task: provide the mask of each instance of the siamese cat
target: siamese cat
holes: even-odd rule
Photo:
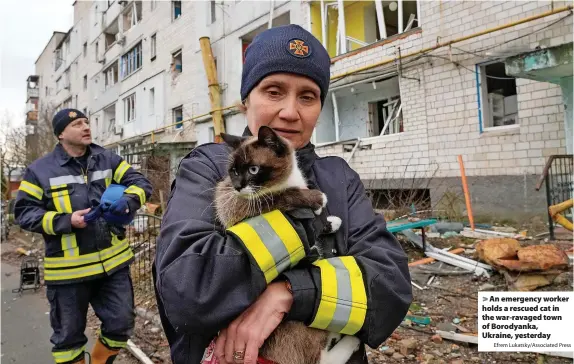
[[[295,151],[289,142],[275,133],[270,127],[261,126],[257,136],[243,138],[221,133],[223,140],[234,149],[230,155],[227,177],[217,184],[215,191],[215,203],[216,217],[226,229],[247,218],[275,210],[287,211],[299,208],[311,208],[315,214],[321,216],[324,227],[322,233],[327,234],[335,232],[340,228],[342,220],[338,217],[321,214],[327,203],[327,196],[318,190],[308,189],[304,176],[298,166]],[[262,346],[259,353],[261,357],[279,364],[346,364],[353,353],[359,349],[360,340],[353,336],[348,336],[308,327],[300,322],[289,321],[281,323]],[[322,257],[320,241],[313,247]]]

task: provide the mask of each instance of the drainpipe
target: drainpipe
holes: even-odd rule
[[[208,82],[211,106],[212,112],[211,111],[214,128],[215,138],[215,142],[218,143],[222,142],[220,134],[226,131],[225,130],[222,114],[220,96],[220,89],[217,77],[216,69],[209,37],[205,36],[199,39],[203,60],[205,70]]]

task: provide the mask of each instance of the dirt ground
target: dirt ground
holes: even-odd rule
[[[431,319],[430,324],[423,325],[404,320],[400,327],[378,348],[368,349],[369,362],[373,364],[386,363],[417,363],[440,364],[485,363],[520,363],[553,364],[572,363],[572,359],[524,352],[520,353],[508,353],[478,352],[477,345],[442,339],[435,334],[434,330],[452,331],[463,333],[477,333],[477,294],[480,290],[495,291],[507,291],[508,287],[502,274],[495,273],[490,278],[478,277],[471,273],[454,275],[434,276],[430,284],[431,274],[418,271],[414,266],[411,270],[411,280],[424,289],[413,287],[414,300],[411,306],[410,314]],[[169,347],[160,325],[152,319],[137,316],[135,332],[132,341],[156,363],[171,363],[169,356]],[[437,248],[465,248],[463,255],[476,260],[474,247],[479,240],[457,236],[446,239],[442,238],[429,238],[428,241]],[[549,286],[538,288],[537,291],[571,291],[573,279],[571,266]],[[152,315],[157,313],[154,294],[148,291],[144,292],[135,290],[136,306],[144,308]],[[411,262],[425,257],[422,251],[399,235],[399,239]],[[553,243],[565,250],[572,246],[572,241],[567,240],[552,242],[541,240],[531,240],[522,243],[523,245]],[[30,236],[17,235],[17,241],[26,249],[40,249],[34,254],[42,255],[40,244],[23,244]],[[17,264],[22,257],[20,253],[7,251],[2,254],[2,258]],[[90,309],[88,325],[96,330],[99,324],[98,320]],[[454,268],[443,263],[436,262],[424,265],[427,267]],[[127,361],[139,362],[127,353],[121,353]]]

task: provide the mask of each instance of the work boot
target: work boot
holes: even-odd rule
[[[107,347],[98,339],[95,344],[91,356],[91,364],[112,364],[119,353],[119,349],[111,349]]]

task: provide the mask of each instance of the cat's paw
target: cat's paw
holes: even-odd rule
[[[336,216],[329,216],[328,215],[327,220],[330,224],[330,229],[328,230],[332,233],[338,231],[342,224],[342,219]]]
[[[322,207],[314,211],[314,212],[316,215],[320,215],[322,212],[323,208],[325,208],[327,204],[327,198],[326,194],[322,193],[321,195],[322,197],[321,201],[321,205]]]

